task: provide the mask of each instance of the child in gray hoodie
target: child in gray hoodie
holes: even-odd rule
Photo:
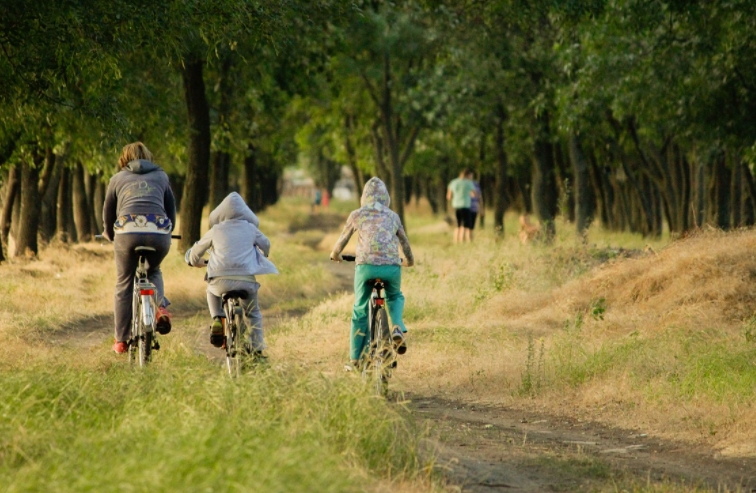
[[[222,306],[222,294],[234,290],[247,292],[247,299],[242,301],[246,315],[251,327],[249,343],[254,356],[261,356],[265,346],[263,334],[263,322],[258,300],[258,291],[260,286],[256,279],[257,275],[279,273],[273,263],[267,259],[270,249],[270,240],[258,229],[259,220],[237,192],[231,192],[209,215],[210,230],[186,252],[185,259],[190,266],[205,267],[202,255],[209,250],[210,256],[207,265],[207,297],[208,305],[213,321],[211,328],[211,343],[217,347],[221,347],[223,342],[223,325],[221,319],[225,317]]]

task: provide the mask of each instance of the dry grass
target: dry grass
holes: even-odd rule
[[[580,246],[563,224],[555,246],[523,246],[516,240],[515,217],[507,217],[507,236],[500,241],[484,230],[470,246],[451,245],[451,231],[444,223],[427,215],[414,216],[409,212],[409,228],[417,261],[416,268],[404,270],[403,289],[408,300],[405,315],[410,331],[410,348],[393,380],[393,388],[466,400],[539,408],[553,413],[568,412],[630,428],[637,428],[671,438],[706,442],[719,448],[725,454],[756,455],[756,416],[753,405],[756,394],[756,345],[745,340],[744,331],[753,330],[756,294],[752,284],[756,273],[756,231],[700,233],[671,243],[667,240],[648,243],[640,238],[592,230],[588,247]],[[329,298],[304,317],[290,322],[276,338],[273,350],[280,356],[295,354],[298,361],[331,372],[338,371],[347,354],[347,338],[352,298],[349,292]],[[322,241],[321,248],[328,250],[334,234]]]
[[[403,289],[407,298],[406,314],[410,347],[391,383],[395,389],[489,403],[533,407],[556,413],[565,412],[669,437],[709,443],[730,455],[756,455],[756,345],[744,335],[756,332],[756,255],[756,231],[700,233],[671,243],[666,239],[649,244],[641,238],[592,230],[588,246],[580,246],[565,224],[558,224],[559,237],[553,246],[521,245],[516,237],[516,216],[507,217],[505,239],[495,239],[490,229],[479,232],[473,245],[452,245],[450,227],[414,205],[408,210],[408,227],[418,265],[404,271]],[[262,216],[262,230],[274,240],[271,257],[283,274],[262,278],[261,302],[281,322],[267,334],[272,360],[329,374],[339,373],[347,355],[352,292],[339,290],[339,276],[348,275],[353,265],[328,263],[327,254],[339,232],[288,228],[293,220],[306,225],[307,204],[283,203]],[[0,309],[1,360],[23,358],[27,351],[17,338],[27,333],[47,337],[68,326],[112,314],[113,265],[109,246],[90,245],[71,248],[54,247],[45,251],[41,260],[4,263],[6,304]],[[171,254],[165,262],[166,288],[176,310],[204,313],[202,270],[184,267],[181,256]],[[103,327],[103,341],[109,339],[112,327]],[[336,210],[343,218],[350,205]],[[325,300],[312,307],[327,292]]]

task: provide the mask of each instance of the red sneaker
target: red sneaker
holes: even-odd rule
[[[158,333],[163,335],[170,333],[171,329],[171,315],[165,307],[159,307],[157,313],[158,317],[156,325],[156,329]]]
[[[127,352],[128,347],[126,343],[121,341],[116,341],[113,346],[113,350],[115,353],[122,354]]]

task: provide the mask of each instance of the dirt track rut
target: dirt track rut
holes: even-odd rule
[[[412,402],[410,407],[417,418],[429,426],[431,433],[431,446],[438,456],[438,465],[449,479],[451,489],[466,493],[485,493],[493,491],[582,491],[615,478],[635,478],[644,482],[663,482],[708,487],[714,490],[756,492],[756,458],[723,458],[709,447],[672,442],[650,436],[642,432],[615,428],[597,423],[509,408],[474,405],[421,396],[409,396]]]

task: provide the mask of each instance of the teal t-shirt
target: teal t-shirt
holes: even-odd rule
[[[452,195],[451,206],[456,209],[465,208],[471,208],[471,193],[475,190],[473,182],[471,180],[462,178],[456,178],[449,183],[448,188],[451,192]]]

